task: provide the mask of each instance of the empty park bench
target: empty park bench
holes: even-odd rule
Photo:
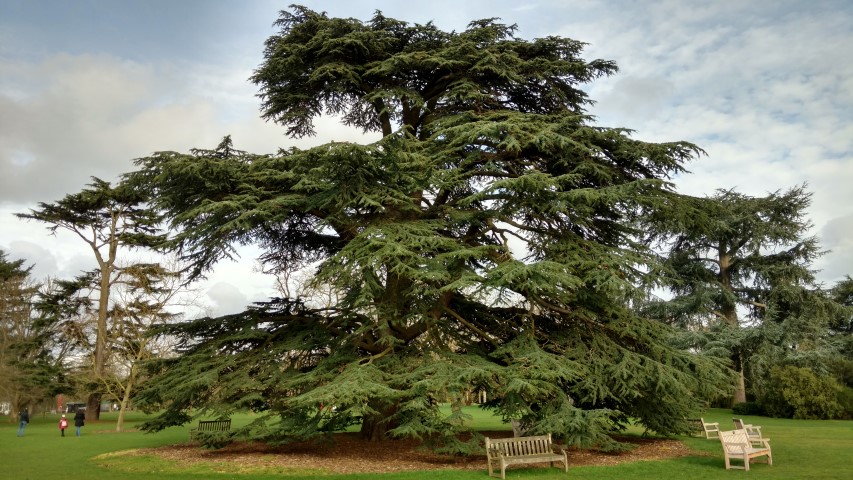
[[[720,431],[718,422],[709,423],[705,422],[703,418],[700,418],[701,423],[706,437],[706,439],[717,438],[719,431]]]
[[[767,464],[772,466],[772,455],[768,439],[750,438],[745,430],[735,430],[731,431],[719,431],[718,433],[724,452],[726,469],[743,469],[747,471],[750,469],[749,465],[750,459],[763,456],[767,456]],[[731,466],[731,459],[737,459],[743,461],[743,466]]]
[[[749,424],[745,424],[741,418],[733,418],[734,428],[736,430],[745,430],[750,440],[759,440],[763,439],[761,431],[761,427]]]
[[[189,439],[193,440],[198,432],[230,431],[231,419],[226,420],[219,420],[199,421],[197,427],[189,430]]]
[[[495,470],[500,469],[500,478],[505,480],[505,470],[508,465],[550,462],[552,468],[555,461],[563,462],[565,471],[568,472],[568,461],[566,452],[561,447],[559,454],[553,449],[557,446],[552,443],[551,434],[546,435],[495,439],[485,438],[485,446],[487,455],[488,469],[489,476],[496,477]]]

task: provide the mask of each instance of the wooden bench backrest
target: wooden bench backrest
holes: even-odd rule
[[[198,431],[210,431],[225,430],[230,429],[231,419],[227,420],[221,420],[203,421],[199,421],[198,426]]]
[[[730,453],[740,453],[742,450],[739,444],[744,444],[748,447],[751,445],[748,436],[744,430],[735,430],[733,431],[719,431],[719,437],[724,449]]]
[[[736,430],[740,430],[745,428],[742,419],[738,418],[734,418],[732,419]]]
[[[519,437],[502,439],[486,439],[486,449],[496,449],[503,455],[508,457],[552,453],[552,445],[551,434],[540,436]]]

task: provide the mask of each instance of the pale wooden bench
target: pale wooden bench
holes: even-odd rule
[[[193,440],[198,432],[230,431],[231,419],[221,420],[199,421],[197,427],[190,429],[189,434],[189,439]]]
[[[498,477],[493,471],[500,469],[500,478],[505,480],[505,470],[508,465],[550,462],[551,466],[554,467],[554,462],[563,462],[565,471],[568,472],[568,461],[565,449],[560,449],[561,453],[555,453],[555,446],[552,442],[551,434],[546,435],[495,439],[485,438],[485,446],[487,455],[488,473],[490,477]]]
[[[724,451],[726,469],[730,469],[734,468],[739,469],[749,470],[750,459],[763,456],[767,456],[767,464],[772,466],[772,455],[769,443],[769,439],[763,439],[750,438],[745,430],[735,430],[731,431],[719,431],[718,433]],[[743,466],[731,466],[731,459],[738,459],[743,461]]]
[[[718,422],[709,423],[705,422],[703,418],[700,418],[701,424],[706,437],[706,439],[717,438],[719,431],[720,431]]]
[[[732,418],[735,430],[745,430],[751,441],[754,440],[759,440],[763,438],[761,431],[761,427],[749,424],[745,424],[741,418]]]

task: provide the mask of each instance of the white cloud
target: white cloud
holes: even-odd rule
[[[57,260],[51,252],[39,244],[27,241],[13,241],[6,247],[0,246],[0,250],[4,250],[7,253],[10,260],[25,260],[24,267],[31,267],[31,278],[37,281],[48,277],[55,276],[59,270]],[[38,258],[38,262],[33,261]]]
[[[211,285],[207,292],[207,296],[210,300],[213,306],[210,314],[215,317],[230,314],[242,312],[249,303],[248,298],[241,290],[231,283],[225,282],[218,282]]]
[[[824,224],[819,236],[823,246],[833,253],[822,258],[816,266],[822,270],[821,277],[829,281],[838,281],[846,275],[853,275],[853,214],[832,219]]]

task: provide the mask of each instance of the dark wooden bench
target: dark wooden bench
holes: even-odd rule
[[[189,439],[193,440],[198,432],[230,431],[231,419],[219,420],[199,421],[197,427],[190,429],[189,434]]]
[[[555,462],[564,462],[565,472],[569,471],[566,451],[562,449],[557,453],[550,434],[547,435],[494,439],[485,438],[485,446],[487,455],[488,469],[489,476],[498,476],[492,472],[500,468],[500,478],[505,479],[505,471],[507,466],[517,464],[524,464],[550,462],[552,468]]]

